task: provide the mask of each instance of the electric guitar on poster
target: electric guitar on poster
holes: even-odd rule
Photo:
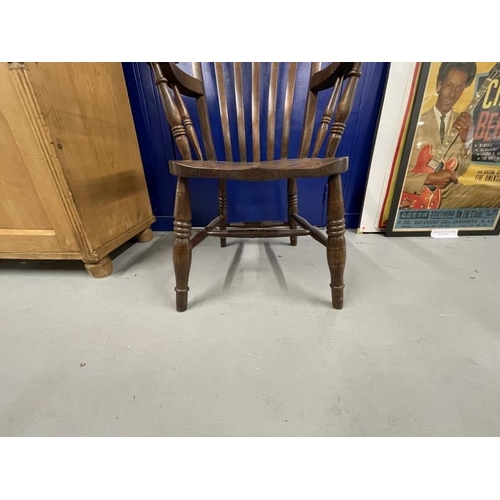
[[[458,163],[456,158],[451,158],[444,161],[445,156],[458,135],[459,131],[456,128],[452,127],[448,135],[444,138],[443,142],[437,152],[433,153],[431,149],[431,144],[426,144],[422,146],[414,166],[410,173],[424,173],[428,174],[435,173],[445,170],[456,170]],[[435,209],[439,208],[441,201],[441,190],[435,186],[424,186],[420,195],[416,194],[403,192],[401,197],[400,208],[413,209]],[[490,72],[480,88],[477,92],[465,111],[472,116],[473,111],[485,93],[492,81],[500,76],[500,63],[497,62]]]

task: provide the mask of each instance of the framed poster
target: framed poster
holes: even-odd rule
[[[471,62],[467,63],[436,63],[420,63],[418,81],[413,99],[413,109],[409,119],[408,130],[397,175],[386,234],[390,236],[430,235],[433,230],[457,230],[459,234],[499,234],[500,227],[500,63]]]
[[[418,64],[413,62],[391,62],[385,93],[370,165],[369,174],[358,233],[370,233],[384,231],[387,225],[392,194],[395,180],[394,171],[401,157],[402,147],[409,122],[408,118],[411,111],[411,99],[414,95],[414,89],[418,72]]]

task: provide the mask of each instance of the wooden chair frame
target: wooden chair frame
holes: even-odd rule
[[[233,161],[226,88],[223,63],[214,63],[225,154],[225,160],[217,159],[210,124],[201,63],[193,63],[193,76],[189,75],[172,62],[150,63],[174,140],[183,160],[169,161],[170,172],[178,177],[174,213],[174,233],[173,259],[176,281],[176,308],[181,312],[187,309],[192,250],[208,236],[219,237],[224,248],[228,237],[247,238],[290,237],[291,246],[297,245],[297,237],[309,235],[326,247],[327,260],[331,276],[332,305],[336,309],[343,308],[344,292],[343,275],[346,261],[345,230],[341,175],[348,167],[348,158],[334,158],[353,104],[362,63],[331,63],[321,70],[321,63],[311,63],[311,68],[298,158],[288,158],[291,116],[298,63],[289,63],[286,83],[281,144],[281,158],[274,160],[278,71],[279,63],[271,63],[268,88],[266,160],[261,161],[260,154],[261,146],[259,89],[260,85],[260,63],[252,63],[251,98],[252,160],[247,160],[243,94],[242,63],[233,63],[238,137],[239,162]],[[226,179],[249,181],[287,179],[288,221],[267,221],[244,223],[230,223],[227,216]],[[298,214],[297,178],[328,176],[327,224],[326,235]],[[219,215],[191,238],[191,210],[188,179],[194,177],[215,178],[219,179],[218,190]],[[316,141],[312,144],[317,105],[318,93],[330,89],[331,94],[316,132]],[[198,137],[183,96],[195,97],[205,158]],[[324,159],[316,157],[326,140]]]

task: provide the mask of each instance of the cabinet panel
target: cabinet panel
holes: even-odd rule
[[[52,230],[34,230],[12,229],[0,229],[0,258],[23,258],[35,259],[47,257],[52,258],[79,258],[79,252],[62,252],[56,233]]]
[[[77,252],[77,244],[71,227],[64,213],[63,203],[46,166],[46,159],[51,153],[45,146],[50,142],[44,131],[29,84],[17,69],[11,69],[7,63],[0,63],[0,70],[0,176],[0,257],[7,257],[14,252],[44,253]]]
[[[36,191],[35,187],[24,162],[23,157],[15,140],[9,123],[4,113],[6,106],[5,100],[9,98],[4,92],[0,92],[0,217],[0,229],[53,229]],[[0,87],[4,88],[2,81]]]
[[[91,247],[97,250],[138,225],[152,219],[145,181],[121,65],[116,63],[28,63],[27,68],[42,115],[51,135],[60,164]]]

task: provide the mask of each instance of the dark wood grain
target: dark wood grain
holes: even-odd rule
[[[231,134],[230,135],[229,120],[227,98],[223,64],[216,61],[215,66],[217,89],[219,100],[220,118],[221,118],[224,147],[226,161],[232,161]]]
[[[191,264],[192,255],[191,230],[191,211],[190,204],[188,179],[179,177],[177,182],[176,199],[174,209],[174,227],[175,239],[173,247],[173,261],[176,280],[176,305],[177,311],[182,312],[187,309],[188,291],[189,291],[188,282]]]
[[[240,161],[247,161],[246,148],[245,119],[244,109],[243,94],[242,67],[240,62],[235,62],[233,70],[234,70],[235,92],[236,108],[237,118],[238,140],[240,157]]]
[[[227,191],[226,180],[219,178],[218,185],[218,200],[220,220],[220,224],[219,226],[221,230],[225,230],[227,226]],[[226,247],[226,239],[222,238],[220,242],[222,247]]]
[[[310,147],[314,125],[317,103],[317,92],[309,90],[307,97],[301,139],[298,156],[300,158],[306,157]],[[297,229],[297,222],[294,217],[298,212],[298,192],[296,179],[288,179],[287,186],[288,218],[289,225],[291,229]],[[320,62],[311,62],[310,79],[320,70]],[[290,242],[292,247],[297,245],[297,237],[291,237]]]
[[[273,160],[275,156],[274,150],[275,146],[276,120],[276,116],[278,72],[279,65],[274,61],[271,65],[269,87],[268,102],[267,125],[267,149],[266,147],[267,154],[266,156],[268,160]]]
[[[322,177],[337,173],[345,172],[348,167],[347,157],[341,158],[319,158],[287,159],[272,161],[242,163],[221,161],[214,162],[193,160],[187,161],[182,160],[169,162],[171,174],[178,176],[200,178],[214,178],[253,181],[307,177]]]
[[[310,148],[312,137],[317,106],[317,92],[309,90],[307,96],[301,140],[298,157],[303,158],[307,156]],[[320,70],[321,63],[317,62],[311,62],[310,79]]]
[[[285,158],[288,156],[288,152],[290,129],[293,101],[297,69],[297,62],[291,62],[289,66],[284,105],[283,126],[282,130],[281,153],[281,158]]]
[[[312,76],[310,83],[310,89],[317,92],[324,90],[333,86],[338,78],[342,76],[346,77],[352,69],[354,63],[334,62]]]
[[[198,159],[202,160],[202,154],[199,142],[191,118],[177,86],[175,85],[171,88],[173,88],[175,98],[177,106],[181,115],[182,121],[188,137],[193,147],[195,152]]]
[[[313,226],[304,218],[297,214],[293,214],[293,218],[297,221],[300,226],[309,231],[312,237],[317,241],[325,246],[327,245],[327,238],[324,233],[323,233],[317,228]]]
[[[192,238],[191,239],[191,244],[193,249],[200,243],[209,236],[208,231],[216,227],[220,224],[221,220],[221,216],[217,216],[216,218],[212,220],[209,224],[202,229],[198,231],[196,235]]]
[[[199,79],[188,74],[183,71],[173,62],[161,62],[154,64],[158,64],[164,77],[173,85],[176,85],[184,95],[192,97],[198,97],[203,95],[204,91],[202,83]]]
[[[344,206],[342,195],[341,174],[348,169],[348,157],[334,158],[353,105],[361,63],[331,63],[321,70],[321,63],[312,63],[308,82],[296,88],[297,62],[287,63],[271,63],[270,72],[259,63],[252,63],[251,76],[248,82],[244,81],[242,63],[234,63],[233,67],[214,62],[216,96],[209,97],[218,101],[220,118],[225,156],[225,161],[217,160],[207,103],[209,99],[206,94],[201,63],[193,63],[193,77],[182,71],[173,63],[150,63],[174,139],[183,159],[169,162],[170,172],[178,177],[174,215],[174,234],[173,257],[176,280],[177,311],[184,311],[187,307],[189,275],[193,248],[209,236],[219,238],[222,246],[226,246],[226,238],[266,238],[289,237],[292,245],[296,245],[298,236],[310,236],[326,247],[333,308],[343,308],[344,292],[343,276],[346,260]],[[226,184],[227,180],[258,181],[287,179],[288,220],[282,221],[228,222]],[[328,177],[327,222],[326,235],[298,214],[298,192],[296,178]],[[218,178],[218,216],[192,238],[188,178]],[[300,142],[297,159],[289,158],[291,118],[294,98],[297,88],[303,89],[308,95],[300,97],[305,104]],[[225,80],[233,75],[236,110],[237,140],[231,137],[227,87]],[[205,156],[199,142],[183,96],[195,98]],[[324,109],[318,109],[318,94],[331,88],[331,93]],[[262,108],[267,101],[266,137],[261,129],[260,116]],[[277,124],[277,117],[282,115],[277,110],[278,95],[284,94],[283,121]],[[246,130],[252,130],[251,142],[252,162],[247,157]],[[260,142],[265,142],[267,161],[260,161]],[[315,121],[318,114],[322,117],[313,143]],[[239,151],[239,161],[233,161],[232,149]],[[250,90],[250,102],[245,102],[245,88]],[[325,158],[317,158],[325,142]],[[198,158],[192,160],[190,143]],[[245,117],[245,109],[251,107],[251,116]],[[276,139],[276,130],[281,128],[281,138]],[[276,149],[281,159],[274,160]],[[285,88],[277,88],[282,80]]]
[[[309,231],[301,229],[284,229],[262,228],[256,228],[252,229],[237,229],[221,231],[223,230],[216,230],[208,231],[208,235],[217,237],[250,238],[268,238],[306,236],[310,234]]]
[[[201,62],[194,62],[192,66],[193,68],[193,75],[201,81],[203,93],[202,95],[198,97],[196,101],[202,136],[203,143],[205,149],[206,159],[212,161],[217,159],[211,131],[206,95],[205,94],[204,83]]]
[[[326,152],[326,156],[334,156],[338,147],[346,126],[346,122],[351,112],[354,100],[355,92],[360,76],[361,63],[353,63],[352,67],[347,75],[348,80],[338,106],[334,123],[332,126],[329,140],[327,144]]]
[[[334,175],[329,177],[328,184],[327,225],[327,260],[331,276],[331,284],[332,304],[335,309],[343,309],[344,285],[343,277],[346,260],[346,247],[344,234],[345,232],[344,209],[341,179],[340,175]]]
[[[240,222],[228,223],[228,227],[251,228],[257,228],[282,227],[287,226],[287,222],[281,221],[253,221],[249,222]]]
[[[287,181],[287,194],[288,216],[288,224],[292,230],[297,228],[297,222],[294,218],[293,215],[298,213],[298,196],[297,183],[296,178],[290,178],[290,175]],[[293,235],[290,240],[291,246],[297,246],[297,238]]]
[[[185,159],[191,159],[191,154],[189,144],[185,128],[182,122],[181,114],[175,102],[170,93],[168,86],[168,82],[162,73],[158,63],[152,63],[152,67],[156,78],[156,84],[159,88],[161,94],[163,106],[176,144],[184,160]]]
[[[330,99],[324,112],[321,121],[320,126],[317,132],[315,144],[313,148],[312,157],[316,157],[318,155],[322,145],[328,132],[331,122],[335,106],[337,102],[340,92],[343,81],[343,77],[341,75],[336,81],[333,87],[332,93]]]
[[[252,108],[252,157],[253,161],[260,161],[260,101],[259,97],[260,83],[260,63],[256,62],[252,62],[252,95],[251,100]]]
[[[281,158],[286,158],[288,155],[291,119],[294,95],[297,70],[297,62],[290,62],[286,89],[285,98],[282,136],[281,153]],[[288,223],[292,231],[297,228],[297,223],[291,215],[298,212],[298,196],[296,179],[289,176],[287,184]],[[297,246],[297,239],[295,235],[291,235],[290,242],[292,246]]]

